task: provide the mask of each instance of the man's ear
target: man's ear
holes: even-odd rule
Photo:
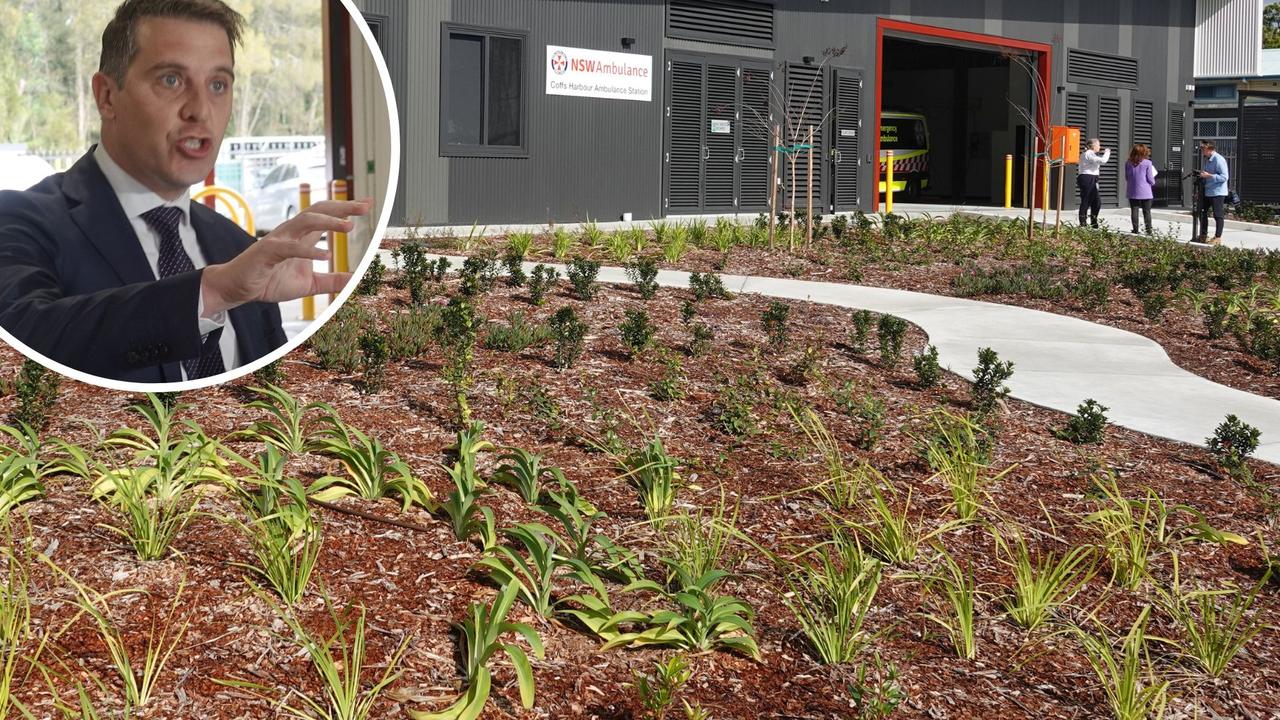
[[[105,120],[112,120],[116,119],[115,96],[120,90],[114,79],[98,71],[93,76],[91,82],[92,89],[95,101],[101,116]]]

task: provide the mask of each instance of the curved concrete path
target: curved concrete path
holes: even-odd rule
[[[979,347],[991,347],[1016,366],[1009,384],[1013,397],[1071,414],[1086,397],[1108,406],[1110,423],[1157,436],[1201,446],[1228,413],[1262,430],[1261,443],[1254,457],[1280,465],[1280,402],[1217,384],[1175,366],[1161,346],[1144,336],[1075,318],[1013,306],[899,290],[835,283],[721,274],[725,286],[734,292],[808,301],[897,315],[921,327],[937,348],[941,365],[971,380]],[[688,272],[660,270],[657,282],[664,287],[688,288]],[[621,268],[605,267],[600,270],[600,282],[626,284],[630,282]],[[456,269],[463,259],[449,257]],[[385,263],[390,263],[389,253],[383,251]]]

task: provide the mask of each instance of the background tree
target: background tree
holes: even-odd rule
[[[1263,20],[1263,48],[1268,49],[1280,48],[1280,3],[1271,2],[1264,7]]]

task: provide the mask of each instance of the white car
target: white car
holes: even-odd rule
[[[56,173],[55,168],[46,160],[37,156],[21,154],[17,155],[2,154],[0,158],[0,190],[27,190],[48,176]]]
[[[311,185],[311,200],[312,204],[328,199],[328,184],[326,158],[322,153],[310,153],[282,157],[262,181],[260,188],[246,198],[253,212],[256,230],[261,233],[268,232],[298,213],[300,198],[300,187],[303,182]]]

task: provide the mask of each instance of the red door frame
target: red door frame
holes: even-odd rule
[[[1038,71],[1042,80],[1041,97],[1037,98],[1037,122],[1040,136],[1048,137],[1050,133],[1050,95],[1049,90],[1052,86],[1052,46],[1048,44],[907,22],[880,17],[877,20],[876,56],[875,117],[874,131],[875,143],[873,193],[873,211],[879,211],[879,183],[880,131],[882,100],[884,41],[886,31],[897,33],[956,40],[1003,49],[1036,52]],[[1033,197],[1042,198],[1041,185],[1037,185]]]

